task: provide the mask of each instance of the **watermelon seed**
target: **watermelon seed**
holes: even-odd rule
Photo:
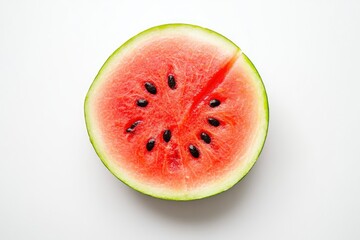
[[[203,131],[200,135],[201,138],[205,143],[210,144],[211,140],[210,136],[204,132]]]
[[[212,107],[213,108],[219,106],[220,105],[220,101],[217,99],[212,99],[209,104],[211,108]]]
[[[169,142],[171,138],[171,131],[169,130],[165,130],[163,134],[163,138],[165,142]]]
[[[151,139],[147,142],[146,147],[147,151],[151,151],[154,147],[155,145],[155,141],[153,138]]]
[[[209,124],[213,126],[217,127],[221,124],[220,123],[217,119],[211,117],[207,119]]]
[[[174,76],[170,74],[169,76],[168,74],[168,85],[171,89],[175,89],[176,87],[176,82]]]
[[[195,146],[191,144],[190,146],[189,144],[189,150],[191,154],[194,158],[199,158],[199,154],[200,155],[198,150]]]
[[[148,105],[148,101],[145,99],[141,99],[137,100],[137,106],[142,107],[146,107]]]
[[[144,86],[145,86],[146,90],[151,94],[155,94],[157,93],[157,89],[156,88],[152,83],[148,82],[146,82]]]
[[[135,121],[130,127],[126,129],[126,132],[133,132],[135,128],[141,121],[139,120],[137,121]]]

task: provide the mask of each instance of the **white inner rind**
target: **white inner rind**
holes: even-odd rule
[[[165,199],[180,200],[187,200],[198,199],[210,196],[229,189],[246,175],[256,161],[261,151],[266,137],[268,125],[268,108],[266,92],[260,77],[253,65],[234,43],[222,36],[210,30],[195,26],[182,24],[171,25],[171,24],[153,28],[139,34],[124,44],[112,54],[102,67],[90,88],[86,97],[85,104],[85,116],[89,137],[98,155],[105,165],[115,176],[128,185],[139,191],[152,196]],[[108,154],[108,150],[98,124],[100,120],[97,117],[95,110],[96,103],[101,95],[102,86],[117,67],[122,64],[123,59],[127,56],[132,54],[132,50],[137,47],[154,39],[165,38],[174,38],[180,35],[185,36],[204,42],[210,43],[217,47],[221,48],[225,54],[232,55],[238,54],[239,58],[234,67],[240,66],[245,72],[249,81],[255,86],[256,92],[258,110],[256,128],[246,153],[238,156],[236,162],[240,163],[231,172],[213,182],[204,184],[201,188],[189,189],[185,192],[148,184],[139,180],[134,172],[124,171],[125,167],[120,165],[126,159],[114,159]]]

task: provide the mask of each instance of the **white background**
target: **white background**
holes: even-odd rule
[[[0,239],[244,239],[360,239],[360,77],[360,2],[355,0],[323,1],[142,1],[0,1]],[[127,187],[110,174],[97,157],[88,139],[83,116],[83,103],[87,90],[99,69],[110,54],[127,39],[141,31],[153,26],[172,22],[182,22],[200,25],[219,32],[237,43],[256,65],[266,85],[270,107],[270,128],[265,148],[257,163],[246,178],[229,191],[205,200],[189,202],[170,202],[147,197]]]

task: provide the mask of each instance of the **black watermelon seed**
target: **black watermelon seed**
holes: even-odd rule
[[[210,104],[209,102],[210,107],[214,108],[215,107],[219,106],[221,102],[217,99],[214,99],[210,100]]]
[[[150,151],[154,148],[155,144],[155,140],[153,139],[151,139],[147,142],[146,147],[147,151]]]
[[[171,131],[169,130],[165,130],[163,134],[163,138],[165,142],[169,142],[171,138]]]
[[[137,106],[142,107],[146,107],[148,105],[148,101],[145,99],[141,99],[137,100]]]
[[[220,123],[217,119],[211,117],[207,119],[209,124],[213,126],[217,127],[221,124]]]
[[[137,121],[135,121],[130,127],[126,129],[126,132],[133,132],[135,128],[141,121],[139,120]]]
[[[198,149],[193,145],[189,145],[189,150],[191,154],[194,158],[199,158],[199,154],[200,156]]]
[[[155,86],[151,83],[150,82],[146,82],[145,85],[144,85],[147,91],[152,94],[156,94],[157,92],[157,90]]]
[[[209,144],[211,141],[211,139],[209,135],[204,132],[203,131],[200,135],[201,139],[206,143]]]
[[[169,76],[168,74],[168,85],[171,89],[175,89],[176,87],[176,82],[174,76],[170,74]]]

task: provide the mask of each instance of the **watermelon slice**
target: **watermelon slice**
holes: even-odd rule
[[[233,42],[221,35],[208,29],[192,25],[182,24],[169,24],[152,28],[142,32],[129,40],[114,52],[105,63],[94,80],[87,94],[85,102],[85,120],[90,140],[98,155],[107,168],[118,178],[131,187],[145,194],[159,198],[175,200],[191,200],[207,197],[229,189],[246,175],[258,158],[266,138],[268,126],[268,104],[265,88],[257,71],[249,59]]]

